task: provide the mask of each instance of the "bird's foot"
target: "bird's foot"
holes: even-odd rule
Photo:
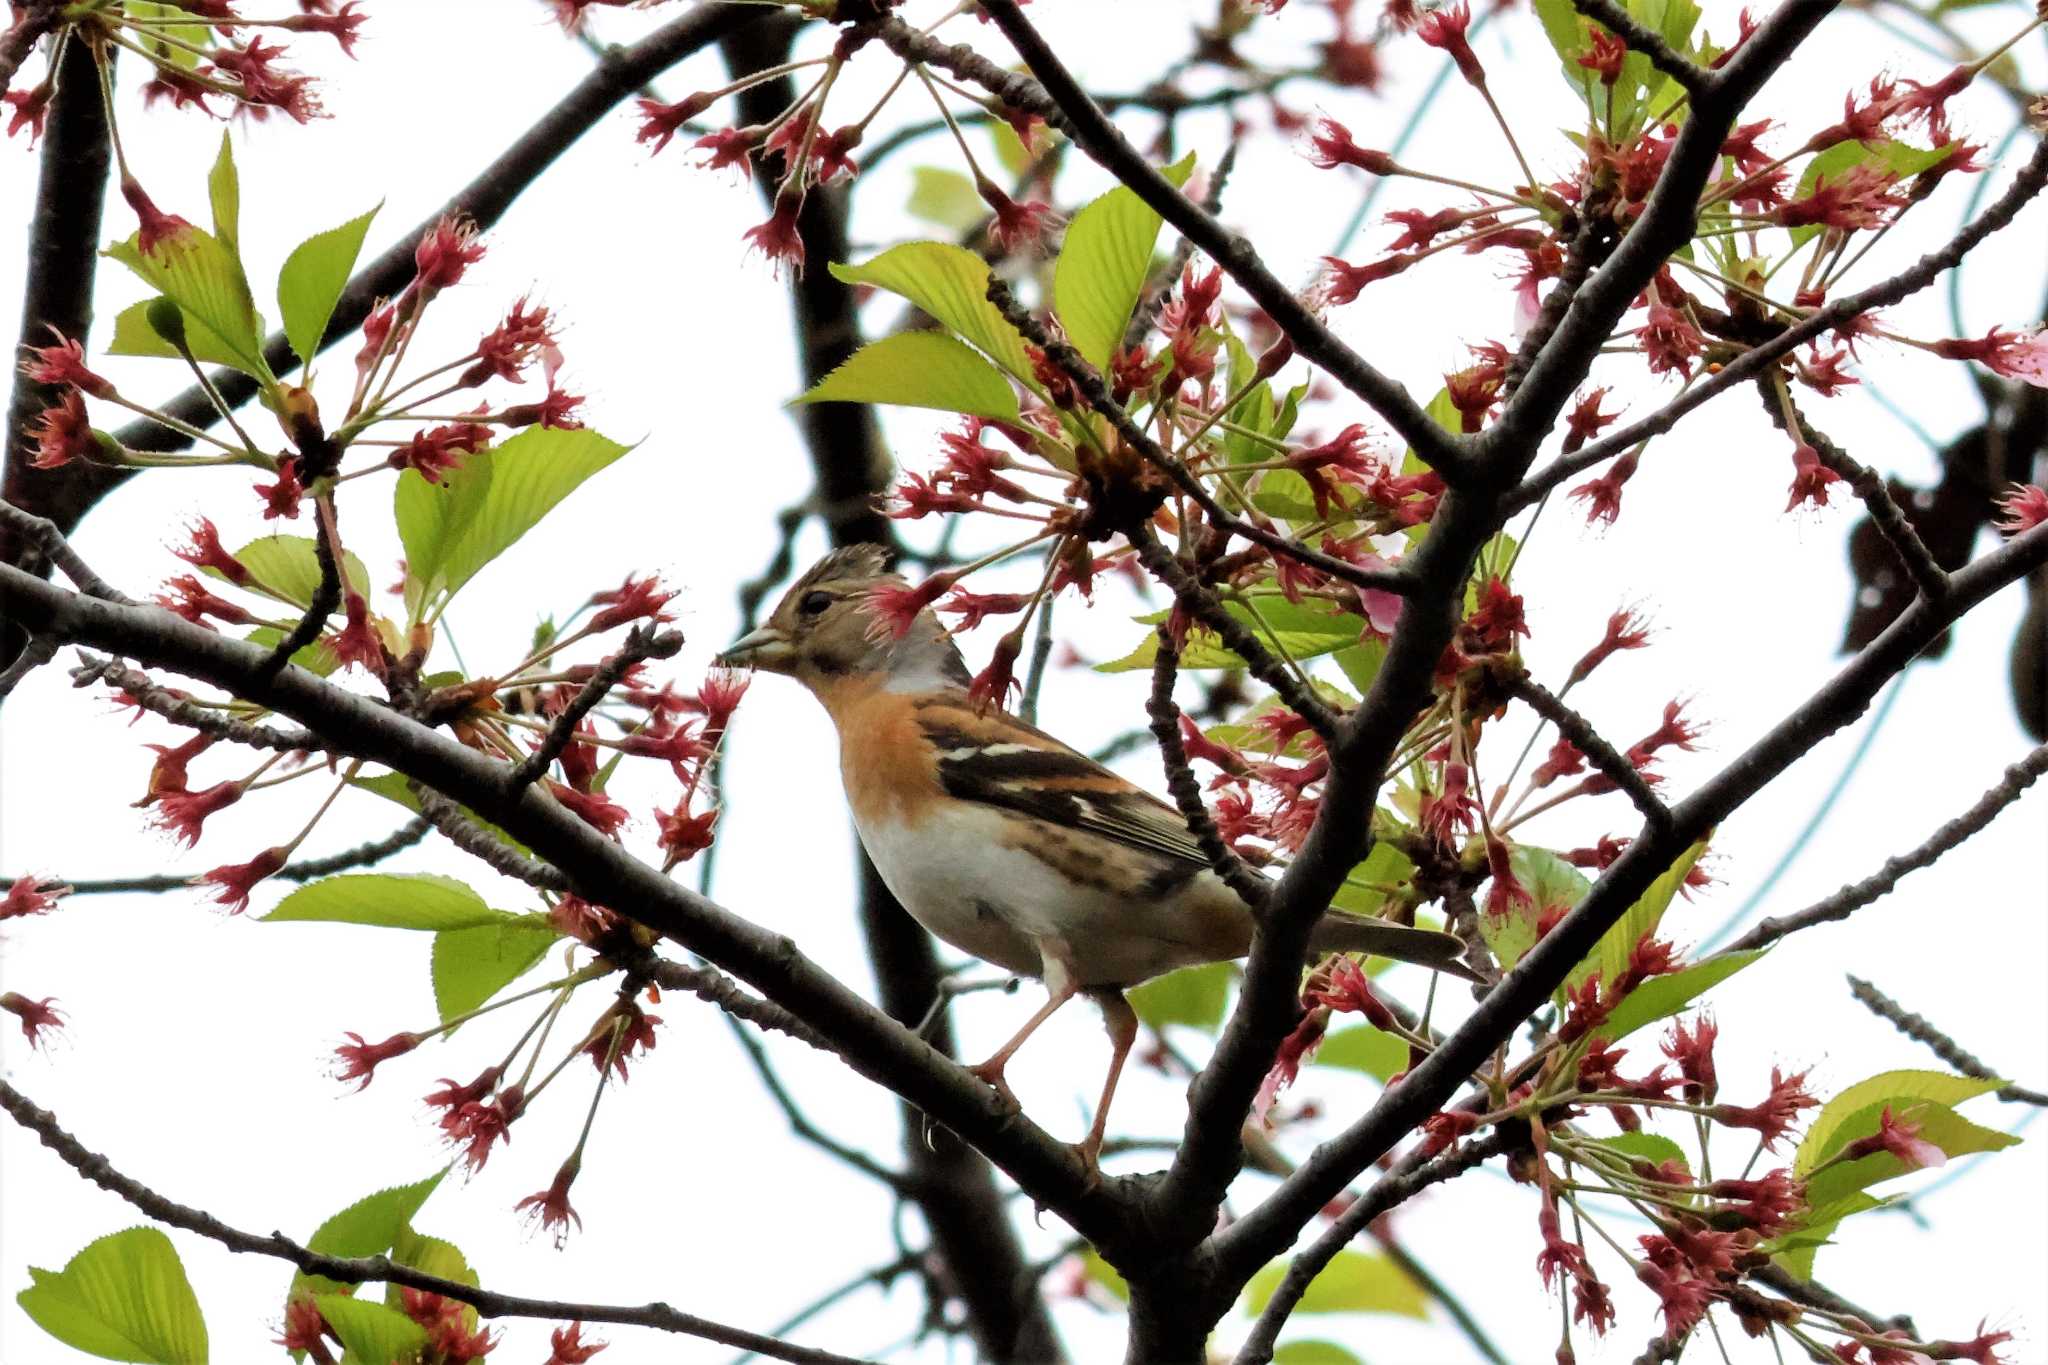
[[[1099,1132],[1092,1132],[1080,1142],[1068,1144],[1068,1148],[1084,1168],[1086,1175],[1084,1191],[1091,1194],[1100,1189],[1104,1178],[1099,1162],[1100,1152],[1104,1136]]]
[[[1021,1110],[1021,1105],[1005,1078],[1006,1057],[999,1056],[966,1068],[970,1074],[992,1087],[1006,1106],[1014,1110]]]

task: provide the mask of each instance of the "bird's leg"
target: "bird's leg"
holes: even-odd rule
[[[967,1068],[969,1072],[990,1085],[1010,1103],[1015,1104],[1015,1098],[1003,1075],[1008,1062],[1030,1035],[1078,992],[1072,976],[1059,956],[1041,945],[1045,980],[1049,994],[1047,1001],[1007,1043],[985,1061]]]
[[[1088,992],[1100,1006],[1113,1048],[1111,1061],[1089,1133],[1075,1150],[1086,1167],[1099,1175],[1099,1154],[1104,1140],[1107,1116],[1123,1066],[1137,1036],[1139,1019],[1121,991],[1109,987]]]

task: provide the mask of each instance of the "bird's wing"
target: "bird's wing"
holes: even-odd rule
[[[1209,862],[1176,809],[1035,727],[998,710],[979,715],[964,699],[921,703],[918,714],[920,727],[936,752],[937,776],[948,794],[1038,818],[1058,826],[1085,830],[1138,850],[1206,868]]]

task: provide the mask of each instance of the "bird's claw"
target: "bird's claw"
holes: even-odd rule
[[[1014,1092],[1008,1084],[1004,1073],[1005,1069],[1002,1061],[992,1060],[967,1067],[969,1073],[991,1087],[1005,1106],[1013,1110],[1021,1110],[1021,1105]]]

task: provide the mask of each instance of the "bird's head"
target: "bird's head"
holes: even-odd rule
[[[922,592],[886,568],[887,551],[879,545],[860,544],[829,552],[790,586],[764,624],[735,642],[721,657],[722,662],[790,675],[819,695],[850,679],[882,675],[887,686],[912,691],[966,685],[970,678],[958,650]]]

